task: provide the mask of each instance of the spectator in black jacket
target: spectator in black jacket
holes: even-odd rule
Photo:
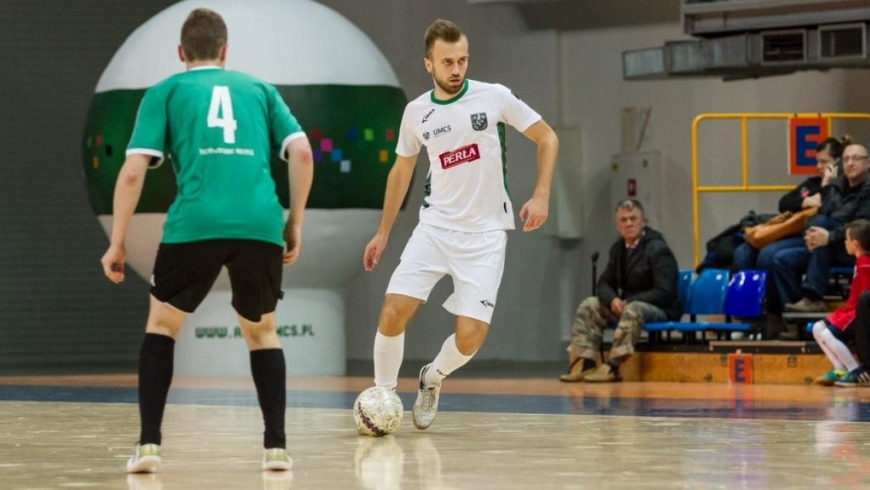
[[[844,146],[850,144],[849,138],[845,136],[841,141],[834,138],[828,138],[818,145],[816,152],[816,159],[819,175],[807,179],[782,197],[779,202],[779,212],[783,213],[788,211],[797,212],[810,207],[820,208],[822,204],[821,190],[822,186],[822,178],[826,170],[842,157]],[[777,251],[803,245],[803,237],[797,235],[784,238],[768,245],[761,250],[755,248],[748,243],[741,244],[734,250],[732,269],[737,270],[757,269],[768,271],[772,264],[772,259]]]
[[[773,288],[768,289],[768,312],[775,315],[783,311],[808,312],[823,312],[828,309],[822,299],[828,283],[830,267],[834,265],[852,266],[855,260],[844,251],[844,228],[847,223],[859,218],[870,219],[870,186],[867,179],[870,168],[867,149],[863,145],[853,144],[844,149],[843,160],[843,175],[837,178],[833,167],[828,171],[823,179],[822,197],[823,203],[817,215],[811,218],[802,243],[793,248],[781,250],[774,255],[771,270]]]
[[[568,348],[570,365],[569,372],[559,377],[563,381],[609,382],[620,380],[618,366],[632,354],[645,322],[676,320],[681,316],[681,307],[677,288],[679,271],[675,257],[660,233],[646,226],[642,206],[638,201],[630,199],[621,202],[616,209],[616,226],[620,236],[610,249],[607,265],[597,284],[597,295],[585,299],[578,307],[572,329],[572,340]],[[617,323],[608,362],[595,369],[604,329],[613,323]]]

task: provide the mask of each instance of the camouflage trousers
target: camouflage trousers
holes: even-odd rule
[[[627,304],[621,317],[614,315],[607,305],[602,305],[598,297],[590,297],[582,301],[578,307],[572,327],[572,336],[568,351],[579,357],[594,360],[598,358],[604,330],[609,325],[616,323],[610,357],[616,358],[630,355],[634,353],[634,347],[640,336],[643,326],[647,322],[658,322],[667,320],[666,315],[662,309],[648,303],[638,301],[634,301]]]

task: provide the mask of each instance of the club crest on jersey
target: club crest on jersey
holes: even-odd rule
[[[430,137],[430,133],[427,131],[423,133],[423,138],[428,141]]]
[[[481,113],[471,114],[471,121],[473,130],[478,131],[483,131],[488,127],[487,114],[485,113]]]
[[[471,144],[452,151],[443,153],[439,155],[440,162],[443,169],[447,169],[465,163],[477,160],[480,158],[479,148],[477,144]]]

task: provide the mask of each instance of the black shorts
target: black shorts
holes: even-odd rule
[[[211,289],[223,266],[227,266],[232,290],[232,305],[239,315],[252,322],[260,322],[262,314],[273,313],[278,300],[282,298],[283,248],[272,243],[254,240],[232,239],[216,239],[182,243],[160,244],[152,276],[150,293],[157,299],[187,313],[193,313]]]
[[[851,327],[851,322],[844,331],[838,327],[834,325],[826,318],[823,320],[827,327],[831,332],[833,336],[845,344],[851,341],[855,340],[854,330]]]

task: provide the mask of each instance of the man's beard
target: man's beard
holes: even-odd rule
[[[464,84],[464,78],[460,79],[460,83],[455,87],[449,85],[449,80],[445,83],[433,77],[435,81],[439,88],[443,91],[451,95],[456,94],[460,92]]]

